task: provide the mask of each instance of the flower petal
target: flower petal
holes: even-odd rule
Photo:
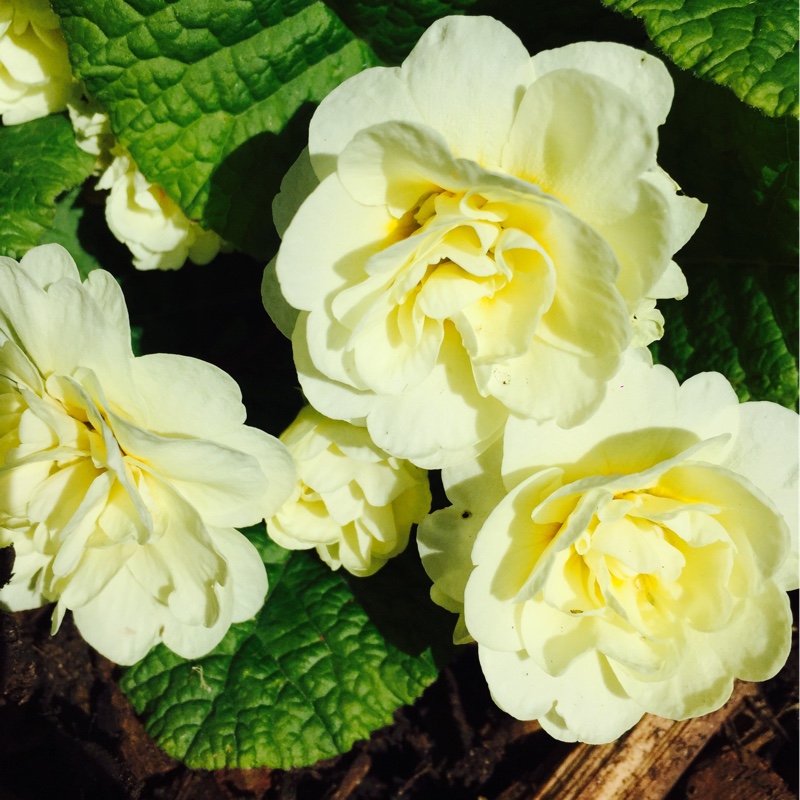
[[[262,302],[273,323],[284,336],[290,339],[298,316],[298,311],[287,302],[281,290],[276,271],[277,256],[266,265],[263,275],[261,286]]]
[[[308,351],[309,338],[307,332],[309,313],[300,313],[292,338],[294,360],[302,390],[311,405],[327,416],[335,419],[346,420],[355,424],[365,424],[366,416],[374,405],[375,399],[368,391],[361,392],[344,382],[323,374],[315,365]]]
[[[551,735],[563,741],[582,741],[594,744],[606,743],[619,737],[639,720],[644,713],[641,707],[627,696],[609,667],[605,658],[595,653],[589,653],[581,659],[563,676],[554,678],[538,668],[532,660],[519,653],[502,653],[479,647],[480,662],[494,700],[504,710],[519,719],[537,719]]]
[[[11,580],[0,588],[0,608],[13,612],[39,608],[48,601],[43,595],[44,582],[43,575],[51,563],[52,557],[38,551],[30,537],[12,534],[14,553],[14,563]]]
[[[531,82],[530,56],[517,36],[503,24],[487,17],[449,17],[436,21],[422,36],[402,66],[402,76],[408,83],[409,91],[425,123],[442,133],[456,156],[471,159],[490,169],[499,167],[502,148],[514,120],[520,91]]]
[[[184,435],[213,438],[241,425],[245,421],[246,412],[241,400],[241,392],[235,381],[226,373],[212,364],[187,356],[159,353],[136,357],[131,366],[134,381],[140,392],[145,411],[147,427],[154,432],[166,435]]]
[[[359,282],[365,277],[363,267],[368,257],[384,248],[398,222],[384,208],[365,206],[355,201],[342,185],[335,174],[325,179],[300,208],[286,232],[277,259],[276,271],[282,292],[291,305],[302,310],[311,310],[320,305],[331,292],[340,288],[342,283]],[[303,264],[303,269],[297,269],[296,264]],[[308,235],[309,230],[315,231],[313,236]]]
[[[478,392],[472,379],[468,358],[454,329],[445,324],[445,335],[436,365],[426,379],[402,395],[385,395],[375,397],[367,419],[367,426],[374,441],[387,452],[425,468],[444,466],[477,454],[499,433],[507,415],[505,408],[493,398],[484,398]]]
[[[788,591],[798,588],[798,499],[797,495],[798,475],[797,449],[791,444],[798,442],[798,414],[773,403],[761,402],[749,402],[739,406],[741,427],[732,449],[723,462],[726,468],[745,477],[766,494],[774,503],[787,525],[791,539],[791,551],[776,580],[779,586]],[[772,442],[786,443],[786,446],[768,446]]]
[[[537,81],[549,72],[565,69],[576,69],[606,80],[637,100],[642,105],[653,124],[658,127],[665,121],[672,103],[674,92],[673,82],[666,67],[662,61],[637,49],[616,43],[591,41],[574,43],[555,49],[543,51],[533,56],[532,61]]]
[[[692,655],[678,660],[676,672],[668,678],[656,681],[641,678],[612,661],[611,664],[617,677],[625,692],[646,711],[670,719],[680,720],[709,713],[721,707],[730,697],[733,687],[733,676],[724,666],[714,648],[700,638],[704,635],[686,629],[687,642],[684,650]]]
[[[167,609],[144,590],[127,570],[123,569],[92,601],[73,611],[74,621],[83,638],[96,650],[117,664],[128,665],[138,662],[161,638],[161,629],[168,617]]]
[[[509,173],[528,180],[563,201],[580,217],[594,224],[609,223],[631,211],[637,199],[635,189],[639,175],[656,164],[656,127],[632,97],[608,82],[573,68],[549,72],[530,86],[523,97],[503,154],[503,168]]]
[[[450,611],[463,612],[465,587],[473,568],[471,557],[472,548],[483,520],[457,507],[450,507],[435,512],[425,517],[418,527],[417,542],[424,569],[432,581],[431,596],[434,602]]]
[[[399,68],[387,68],[379,67],[366,70],[350,78],[325,97],[312,118],[309,129],[309,147],[310,161],[320,182],[335,171],[337,157],[358,131],[387,121],[400,120],[412,122],[425,122],[413,98]]]
[[[489,515],[477,537],[472,553],[475,570],[471,573],[464,595],[466,625],[473,637],[480,643],[497,650],[516,651],[522,648],[521,632],[519,628],[519,616],[522,612],[522,604],[517,602],[517,594],[526,582],[555,533],[554,525],[536,525],[531,518],[532,511],[538,504],[543,494],[547,494],[560,479],[559,470],[543,470],[520,484],[507,495]]]
[[[115,434],[123,450],[146,470],[151,470],[162,479],[166,480],[212,525],[244,526],[253,524],[263,517],[262,500],[267,490],[267,479],[257,459],[251,455],[224,445],[201,439],[176,438],[159,435],[130,424],[115,416],[113,422]]]
[[[570,427],[581,424],[592,414],[602,400],[608,380],[615,374],[620,358],[615,355],[600,357],[583,356],[546,345],[536,338],[527,354],[487,368],[489,378],[485,382],[488,392],[515,413],[541,420],[554,419],[559,426]]]
[[[244,535],[234,529],[209,527],[208,532],[216,549],[226,559],[233,591],[233,604],[231,612],[231,622],[236,623],[250,619],[262,608],[268,587],[268,581],[263,562],[256,548]]]
[[[281,182],[280,189],[272,204],[273,219],[278,234],[282,239],[288,227],[301,205],[319,184],[320,180],[314,172],[311,162],[308,148],[304,148],[300,155],[288,170]]]

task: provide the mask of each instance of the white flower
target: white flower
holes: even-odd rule
[[[677,187],[656,164],[657,129],[665,120],[674,89],[664,64],[642,52],[613,43],[581,43],[530,57],[517,36],[490,18],[453,17],[438,21],[424,34],[401,68],[372,68],[346,81],[324,100],[311,120],[308,162],[291,171],[273,209],[283,240],[275,267],[284,301],[300,311],[293,333],[295,359],[304,393],[326,415],[365,425],[380,448],[430,469],[479,453],[499,434],[509,411],[571,427],[583,421],[599,403],[626,350],[661,334],[654,299],[684,296],[687,284],[671,257],[694,232],[705,210],[701,203],[677,194]],[[264,282],[265,306],[285,325],[289,317],[272,291],[274,276]]]
[[[274,437],[244,425],[245,413],[238,387],[228,375],[207,363],[187,357],[163,354],[132,356],[129,322],[122,292],[111,274],[97,269],[82,284],[74,262],[62,247],[50,244],[33,249],[19,262],[0,257],[0,545],[14,545],[16,557],[12,582],[0,590],[0,603],[15,611],[55,601],[54,630],[70,608],[79,630],[93,647],[120,664],[134,663],[159,641],[185,657],[196,657],[215,647],[232,623],[251,617],[261,607],[267,587],[265,570],[256,550],[235,528],[250,525],[273,513],[290,493],[295,477],[290,455]]]
[[[629,356],[594,416],[579,428],[564,430],[552,424],[510,417],[504,437],[475,461],[444,472],[445,487],[454,506],[429,516],[417,533],[424,564],[434,582],[433,599],[461,615],[456,640],[477,639],[482,668],[497,704],[520,719],[536,719],[557,739],[602,743],[620,736],[647,711],[673,720],[699,716],[719,708],[730,696],[734,678],[763,681],[778,672],[790,651],[792,618],[786,591],[797,588],[797,414],[766,401],[739,404],[728,382],[717,373],[702,373],[679,386],[671,372],[638,354]]]
[[[208,264],[226,245],[219,235],[188,219],[180,207],[168,197],[160,186],[150,183],[139,170],[129,152],[118,143],[111,129],[108,117],[96,102],[80,97],[73,97],[68,108],[78,147],[96,157],[95,174],[101,174],[96,188],[110,190],[106,202],[106,221],[113,235],[132,252],[134,266],[141,270],[173,270],[182,267],[187,258],[197,264]]]
[[[0,114],[5,125],[19,124],[63,110],[75,88],[66,44],[60,30],[59,20],[47,0],[0,0]]]
[[[108,116],[96,102],[88,99],[84,96],[76,94],[70,101],[67,106],[69,117],[75,133],[76,145],[81,149],[95,157],[94,174],[99,174],[105,171],[110,165],[114,158],[112,151],[116,145],[116,138],[111,129]]]
[[[343,568],[356,576],[370,576],[383,566],[387,560],[403,551],[407,545],[412,524],[419,522],[430,509],[431,497],[426,473],[408,462],[389,456],[374,445],[366,429],[326,418],[307,405],[281,437],[296,461],[298,482],[292,495],[271,519],[267,520],[267,531],[274,541],[288,549],[316,549],[321,558],[333,569]]]
[[[118,144],[110,152],[115,158],[97,182],[97,189],[110,189],[106,204],[106,220],[110,230],[118,240],[126,245],[133,255],[133,265],[140,270],[173,270],[182,267],[187,258],[197,264],[208,264],[217,254],[224,242],[214,231],[202,229],[199,224],[188,219],[180,207],[157,185],[150,183],[139,170],[128,152]]]

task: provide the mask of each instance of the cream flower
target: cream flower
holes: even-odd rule
[[[61,33],[59,19],[51,9],[48,0],[0,0],[0,114],[5,125],[23,123],[64,109],[75,85],[68,56],[67,46]]]
[[[182,267],[187,258],[197,264],[207,264],[217,255],[223,243],[221,237],[213,231],[202,229],[198,223],[188,219],[180,207],[157,185],[150,183],[139,170],[128,152],[118,144],[110,151],[114,159],[97,182],[97,189],[110,189],[106,204],[105,217],[110,230],[118,240],[126,245],[133,255],[133,265],[140,270],[173,270]]]
[[[308,163],[291,170],[273,210],[283,240],[274,269],[285,301],[300,312],[293,333],[295,359],[304,393],[326,415],[365,425],[380,448],[430,469],[479,453],[499,434],[509,411],[566,426],[578,425],[599,403],[626,350],[661,334],[654,299],[685,295],[686,283],[671,257],[693,233],[705,212],[702,204],[683,195],[656,163],[657,129],[665,120],[674,89],[664,64],[644,53],[615,43],[581,43],[530,57],[517,36],[490,18],[453,17],[438,21],[424,34],[401,68],[372,68],[344,82],[321,103],[310,125]],[[285,324],[287,317],[269,274],[264,282],[265,306]]]
[[[114,159],[112,152],[116,145],[116,138],[111,130],[109,118],[100,105],[94,101],[88,99],[83,95],[75,95],[68,104],[67,108],[74,131],[77,146],[91,155],[95,156],[94,175],[102,174],[108,168]]]
[[[431,499],[426,473],[408,462],[389,456],[374,445],[365,428],[326,418],[307,405],[281,437],[296,461],[298,480],[293,494],[271,519],[267,520],[267,530],[272,539],[287,549],[316,549],[321,558],[334,570],[341,567],[357,576],[371,575],[407,546],[412,524],[418,523],[430,509]]]
[[[477,639],[482,668],[497,704],[520,719],[536,719],[557,739],[602,743],[620,736],[647,711],[673,720],[699,716],[719,708],[730,696],[734,678],[763,681],[778,672],[790,651],[792,618],[786,590],[797,588],[797,414],[769,402],[739,404],[728,382],[717,373],[702,373],[679,386],[671,372],[630,355],[597,412],[581,428],[564,430],[553,424],[510,417],[503,439],[475,461],[444,472],[445,487],[454,506],[429,516],[417,533],[424,564],[434,582],[433,599],[461,615],[456,640]]]
[[[19,262],[0,257],[0,546],[14,545],[16,557],[12,582],[0,590],[0,602],[15,611],[57,601],[52,622],[56,629],[69,608],[79,629],[93,647],[120,664],[134,663],[160,640],[183,657],[196,657],[215,647],[232,623],[251,617],[261,607],[267,587],[265,571],[256,549],[234,528],[250,525],[273,513],[288,496],[296,478],[290,455],[274,437],[244,425],[245,412],[237,384],[226,374],[204,361],[167,354],[132,356],[128,316],[121,290],[110,273],[96,269],[82,284],[74,262],[62,247],[47,245],[32,250]]]
[[[110,230],[132,253],[134,266],[141,270],[173,270],[182,267],[187,258],[198,264],[209,263],[226,244],[214,231],[205,231],[196,222],[189,220],[178,205],[168,197],[162,188],[149,182],[139,170],[128,151],[118,143],[111,129],[108,117],[97,103],[82,97],[74,97],[68,107],[78,147],[96,157],[94,174],[101,174],[96,188],[110,190],[106,202],[106,220]]]

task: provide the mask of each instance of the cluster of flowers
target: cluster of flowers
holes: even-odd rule
[[[310,403],[279,440],[247,426],[237,384],[213,366],[178,355],[133,356],[125,301],[113,277],[99,269],[82,282],[68,253],[54,245],[33,249],[19,262],[0,258],[0,546],[15,546],[15,572],[0,601],[15,611],[55,601],[54,628],[69,608],[87,641],[119,663],[133,663],[158,641],[189,658],[214,648],[231,623],[251,617],[263,602],[268,584],[258,553],[236,529],[266,519],[269,535],[287,549],[315,549],[331,567],[369,576],[406,547],[413,523],[434,601],[458,614],[454,639],[477,642],[483,670],[497,704],[520,719],[536,719],[557,738],[601,743],[621,735],[647,711],[676,719],[708,713],[727,700],[735,677],[761,681],[777,672],[789,652],[791,617],[786,591],[797,587],[797,414],[770,403],[740,403],[725,378],[708,372],[679,385],[670,371],[652,364],[646,346],[664,333],[656,300],[685,296],[688,285],[672,257],[699,226],[705,207],[682,193],[656,162],[657,132],[672,104],[672,82],[660,61],[623,45],[586,42],[530,56],[514,33],[492,19],[454,17],[432,25],[400,68],[372,68],[347,81],[325,99],[312,119],[308,149],[287,176],[272,211],[283,245],[263,276],[263,303],[280,329],[290,336],[300,382]],[[85,107],[72,118],[105,166],[110,206],[159,191],[138,179],[125,152],[104,143],[106,120]],[[451,506],[431,514],[427,469],[440,469]]]
[[[100,175],[96,188],[110,190],[106,204],[106,221],[113,235],[130,249],[136,269],[179,269],[188,259],[200,265],[210,262],[225,244],[216,232],[203,230],[196,222],[188,219],[180,208],[160,187],[149,182],[138,169],[129,152],[116,141],[104,112],[83,98],[81,87],[73,77],[66,44],[60,29],[60,22],[47,0],[0,0],[0,115],[5,125],[17,124],[68,109],[76,134],[78,146],[97,157],[95,173]]]
[[[308,150],[289,173],[272,210],[283,244],[264,274],[263,301],[276,323],[291,338],[300,384],[316,412],[359,427],[386,453],[426,469],[441,468],[451,506],[424,517],[417,540],[435,602],[459,614],[454,639],[477,642],[482,668],[497,704],[519,719],[536,719],[556,738],[597,743],[613,740],[649,711],[675,720],[707,713],[727,701],[735,678],[760,681],[775,674],[787,658],[792,632],[787,590],[797,588],[797,414],[771,403],[740,403],[727,380],[707,372],[680,384],[668,369],[653,364],[646,346],[664,333],[657,299],[684,297],[688,285],[672,257],[697,229],[706,208],[684,194],[656,162],[657,132],[671,105],[674,87],[664,64],[645,53],[614,43],[581,43],[531,56],[511,30],[488,18],[448,18],[432,25],[400,68],[375,68],[349,79],[323,101],[311,121]],[[275,525],[267,528],[283,544],[308,542],[312,523]]]

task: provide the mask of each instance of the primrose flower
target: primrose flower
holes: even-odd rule
[[[698,227],[705,206],[683,195],[656,163],[657,131],[670,107],[674,87],[664,65],[647,54],[619,44],[587,42],[530,56],[514,33],[491,18],[448,17],[433,24],[400,68],[371,68],[349,79],[325,98],[311,121],[307,158],[288,173],[273,212],[283,244],[264,281],[264,305],[284,328],[293,321],[293,347],[301,384],[310,403],[328,416],[366,425],[380,448],[430,469],[479,453],[499,435],[509,411],[569,427],[583,422],[598,405],[627,348],[645,345],[664,331],[654,300],[686,295],[686,280],[671,258]]]
[[[0,590],[0,604],[16,611],[56,601],[52,624],[56,630],[68,608],[86,641],[118,664],[134,663],[159,641],[186,658],[203,655],[218,643],[232,623],[250,618],[262,605],[268,585],[258,552],[236,528],[250,525],[273,514],[291,492],[295,477],[290,455],[277,439],[244,424],[245,412],[238,387],[227,374],[207,363],[189,357],[161,354],[133,357],[128,316],[122,292],[112,275],[95,269],[83,283],[69,254],[56,244],[33,248],[20,262],[0,257],[0,546],[15,546],[13,580]]]
[[[73,97],[66,107],[68,111],[75,135],[76,145],[81,149],[95,157],[95,164],[93,174],[98,175],[106,171],[114,159],[112,151],[117,145],[116,138],[111,130],[109,117],[97,103],[80,94]]]
[[[106,221],[113,235],[132,252],[134,266],[141,270],[175,270],[183,266],[187,258],[197,264],[208,264],[226,245],[216,232],[202,229],[199,224],[187,218],[183,211],[159,186],[148,181],[137,167],[129,152],[116,141],[106,114],[95,102],[76,96],[68,107],[78,146],[96,157],[95,173],[100,175],[96,188],[109,190],[105,211]]]
[[[316,549],[321,558],[334,570],[341,567],[357,576],[371,575],[407,546],[412,524],[418,523],[430,510],[431,498],[426,472],[408,462],[387,455],[374,444],[365,428],[326,418],[307,405],[280,438],[297,463],[298,479],[293,494],[267,523],[267,530],[272,539],[287,549]]]
[[[646,712],[672,719],[695,717],[718,709],[730,696],[735,678],[754,681],[772,677],[784,663],[790,649],[792,618],[786,591],[798,587],[797,510],[797,414],[767,401],[740,404],[727,381],[717,373],[703,373],[679,385],[671,372],[634,352],[627,359],[595,414],[580,428],[565,430],[552,423],[510,417],[503,437],[477,459],[443,472],[445,487],[453,505],[426,518],[417,532],[423,563],[434,583],[431,595],[437,603],[461,614],[454,638],[477,641],[483,671],[497,705],[519,719],[535,719],[557,739],[601,743],[620,736]]]
[[[133,255],[133,265],[140,270],[173,270],[182,267],[187,258],[197,264],[207,264],[219,253],[223,240],[213,231],[202,229],[196,222],[189,220],[178,205],[157,185],[150,183],[139,170],[129,154],[119,145],[112,150],[113,161],[97,182],[97,189],[110,189],[106,204],[105,217],[110,230],[119,241],[126,245]]]
[[[63,110],[75,87],[68,56],[67,46],[60,29],[59,19],[50,7],[48,0],[0,0],[0,114],[5,125],[19,124]]]

